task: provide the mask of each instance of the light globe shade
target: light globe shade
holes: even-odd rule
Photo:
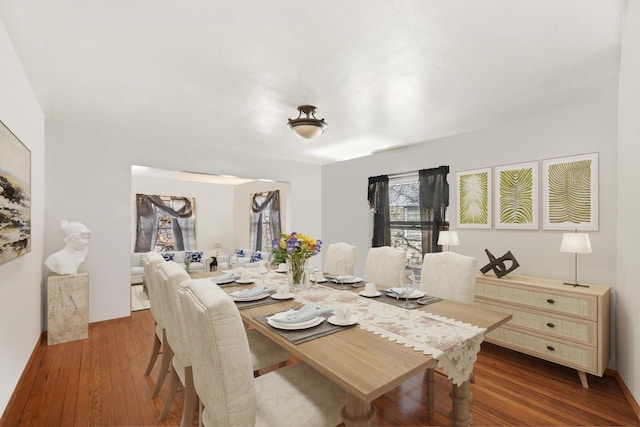
[[[323,133],[324,129],[320,126],[313,125],[307,124],[300,124],[296,125],[292,125],[291,130],[297,135],[306,139],[311,139],[316,137]]]
[[[592,249],[589,236],[587,233],[564,233],[563,236],[560,249],[561,252],[572,253],[591,253]]]
[[[443,246],[455,246],[460,244],[459,237],[457,231],[440,231],[437,244]]]

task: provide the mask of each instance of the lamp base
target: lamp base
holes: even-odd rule
[[[589,285],[581,284],[576,282],[576,283],[565,282],[562,284],[576,287],[584,287],[588,288],[590,287]]]

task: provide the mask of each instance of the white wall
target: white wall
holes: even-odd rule
[[[619,94],[618,183],[618,247],[618,252],[616,296],[617,301],[616,314],[617,336],[617,370],[637,402],[640,402],[640,311],[638,305],[640,301],[640,251],[638,247],[638,218],[640,218],[640,181],[637,174],[640,169],[640,122],[638,118],[640,107],[640,1],[629,1],[626,5],[622,44],[621,69]]]
[[[616,103],[612,101],[563,111],[548,112],[512,123],[428,142],[359,159],[325,166],[322,175],[322,216],[325,244],[343,240],[358,247],[357,273],[363,273],[367,252],[371,245],[372,223],[367,200],[367,178],[371,176],[449,165],[450,205],[448,211],[453,223],[456,217],[456,172],[466,170],[599,151],[599,186],[600,192],[599,231],[590,233],[594,253],[579,256],[579,279],[596,284],[616,286],[617,233],[616,156]],[[487,248],[497,257],[510,249],[521,264],[516,274],[573,280],[574,270],[573,254],[559,253],[562,231],[538,231],[476,230],[458,229],[461,243],[454,251],[478,258],[480,267],[488,261],[483,249]],[[615,359],[612,355],[610,367]]]
[[[191,197],[195,198],[196,222],[196,249],[205,251],[207,255],[213,255],[214,242],[219,240],[224,247],[231,247],[233,242],[234,216],[233,212],[234,186],[167,178],[132,175],[131,187],[131,249],[135,248],[136,230],[136,216],[135,197],[136,193],[155,195]]]
[[[7,404],[42,331],[43,319],[43,283],[42,279],[43,263],[44,215],[44,117],[7,34],[4,24],[0,19],[0,61],[2,65],[0,73],[0,119],[21,141],[31,152],[31,220],[32,236],[30,253],[0,265],[0,415],[4,410]]]
[[[291,183],[291,208],[293,225],[310,233],[319,233],[321,226],[316,214],[320,208],[320,167],[260,157],[249,153],[222,152],[210,149],[205,144],[197,145],[187,142],[162,139],[161,135],[129,135],[116,129],[97,129],[87,125],[51,119],[47,121],[47,148],[46,169],[47,191],[46,203],[47,211],[46,223],[47,243],[44,251],[48,254],[58,249],[59,235],[57,225],[61,219],[73,219],[85,223],[93,232],[89,254],[83,266],[90,276],[89,317],[92,322],[130,315],[129,255],[131,247],[131,164],[164,169],[220,175],[234,175],[249,178],[266,178]]]

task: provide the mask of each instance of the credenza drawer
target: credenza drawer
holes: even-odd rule
[[[534,332],[544,333],[555,339],[568,339],[584,345],[597,346],[597,323],[592,321],[565,318],[558,316],[549,315],[545,313],[526,310],[498,304],[493,304],[480,300],[476,300],[475,305],[483,308],[511,314],[512,318],[508,324],[512,326],[530,330]]]
[[[589,295],[567,295],[551,292],[547,290],[535,290],[527,289],[515,286],[503,286],[490,283],[485,283],[479,280],[476,283],[475,295],[510,304],[516,304],[536,310],[542,310],[555,313],[592,320],[597,320],[597,298]]]
[[[521,330],[513,330],[503,326],[487,334],[487,341],[528,354],[588,372],[593,373],[597,373],[597,349],[592,347],[585,347],[578,345],[572,345],[566,342],[561,342],[525,333]]]

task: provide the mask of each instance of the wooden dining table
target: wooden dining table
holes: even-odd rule
[[[372,404],[373,400],[391,390],[418,373],[428,368],[434,368],[437,363],[433,356],[398,343],[358,327],[354,327],[299,344],[294,344],[283,337],[274,329],[257,320],[259,317],[300,306],[296,300],[286,300],[273,304],[253,307],[240,310],[241,317],[247,324],[256,329],[342,388],[346,392],[345,404],[342,413],[346,427],[370,426],[375,416],[375,408]],[[489,332],[510,320],[512,315],[483,309],[472,305],[443,300],[418,309],[440,316],[468,323],[485,329]],[[468,380],[459,385],[453,385],[451,395],[453,406],[451,417],[453,426],[471,425],[470,410],[471,396]],[[224,287],[228,293],[244,287]]]

